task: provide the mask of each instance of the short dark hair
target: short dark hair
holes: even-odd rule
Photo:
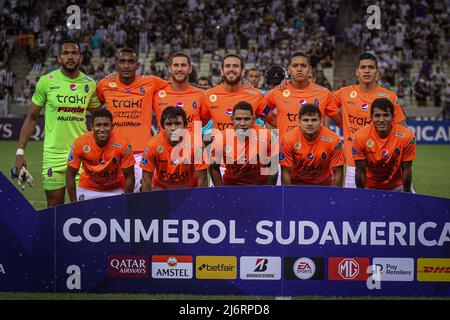
[[[68,43],[75,44],[78,48],[78,49],[80,52],[81,55],[81,49],[80,45],[76,40],[72,39],[68,39],[64,41],[60,44],[59,49],[59,54],[61,54],[63,45],[66,44],[70,44]]]
[[[223,70],[224,65],[224,61],[228,58],[233,57],[238,58],[240,61],[241,67],[243,70],[245,63],[244,65],[244,60],[240,55],[236,54],[228,54],[224,56],[221,63],[222,68]]]
[[[245,101],[239,101],[233,108],[232,116],[233,115],[234,117],[235,112],[238,110],[245,110],[250,111],[253,116],[254,112],[253,114],[253,108],[251,104]]]
[[[358,59],[358,65],[363,60],[371,60],[375,62],[375,66],[377,70],[378,68],[378,59],[372,54],[368,52],[361,53]]]
[[[164,124],[167,119],[175,119],[181,116],[183,120],[183,123],[186,128],[187,124],[187,118],[186,113],[183,109],[172,106],[168,106],[162,113],[160,122],[161,128],[164,128]]]
[[[97,108],[92,114],[91,121],[93,125],[95,118],[103,117],[107,117],[108,118],[113,122],[113,116],[111,112],[106,108],[104,107],[99,107],[101,108]]]
[[[310,57],[306,54],[302,52],[294,52],[289,58],[289,66],[292,62],[293,58],[298,57],[303,57],[307,59],[308,65],[312,64],[311,63]]]
[[[211,84],[211,82],[208,77],[204,76],[202,76],[198,78],[197,82],[198,84],[198,81],[202,80],[205,81],[205,80],[208,81],[209,84]]]
[[[302,106],[299,112],[299,118],[301,118],[305,115],[314,115],[318,114],[320,119],[321,119],[321,113],[319,108],[312,104],[307,104],[303,106]]]
[[[179,57],[183,57],[187,59],[188,60],[188,64],[190,67],[191,63],[191,58],[186,54],[182,52],[175,52],[177,53],[173,53],[169,58],[168,62],[169,66],[172,64],[174,58]]]
[[[380,98],[376,99],[372,102],[370,110],[371,118],[373,115],[375,107],[376,108],[386,112],[388,112],[394,115],[394,111],[395,109],[393,104],[389,99],[383,98]]]
[[[261,74],[259,70],[257,68],[253,67],[246,69],[244,75],[244,77],[247,77],[250,71],[256,71]]]
[[[129,53],[134,54],[137,58],[138,56],[137,51],[131,48],[125,47],[123,48],[121,48],[118,52],[117,58],[118,56],[119,58],[121,54],[124,53]]]

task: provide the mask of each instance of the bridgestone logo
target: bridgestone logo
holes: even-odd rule
[[[246,277],[251,278],[274,278],[275,275],[273,274],[250,274],[252,273],[248,274],[247,273]]]

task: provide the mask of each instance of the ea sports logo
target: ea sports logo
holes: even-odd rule
[[[361,110],[365,111],[368,110],[369,106],[369,104],[368,103],[365,103],[361,104]]]
[[[184,107],[184,103],[182,101],[178,101],[177,103],[176,101],[176,108],[182,109]]]
[[[299,100],[298,103],[301,107],[302,106],[306,105],[306,103],[307,103],[305,99],[304,100],[303,98]]]
[[[383,158],[388,158],[389,156],[389,151],[387,149],[383,149],[381,152],[382,159]]]
[[[305,280],[309,279],[313,277],[316,271],[316,266],[313,260],[310,259],[305,257],[304,257],[297,259],[293,265],[293,271],[296,276],[300,279]]]
[[[225,112],[227,116],[231,116],[233,112],[233,109],[231,108],[227,108]]]
[[[338,271],[340,276],[345,279],[353,279],[358,275],[360,271],[360,267],[358,262],[353,259],[344,259],[339,263],[338,267]]]
[[[176,258],[177,257],[169,257],[167,260],[167,264],[172,267],[175,267],[176,266],[178,262]]]
[[[314,154],[312,153],[308,153],[306,157],[308,160],[312,160],[314,158]]]
[[[70,89],[71,91],[75,91],[77,88],[78,87],[74,84],[70,84]]]

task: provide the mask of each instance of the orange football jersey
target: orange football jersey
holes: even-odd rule
[[[162,113],[168,106],[172,106],[182,108],[186,112],[188,123],[188,128],[192,128],[192,122],[200,119],[200,111],[201,101],[203,94],[204,90],[191,85],[190,84],[186,91],[176,91],[170,86],[166,87],[166,88],[155,93],[154,97],[154,101],[153,105],[155,110],[158,130],[162,129],[160,123]]]
[[[149,140],[142,156],[140,167],[145,171],[153,173],[152,186],[164,189],[191,188],[197,186],[197,180],[194,175],[194,171],[206,170],[210,165],[202,161],[200,164],[195,164],[196,156],[197,153],[203,153],[205,147],[201,146],[195,151],[193,145],[187,142],[182,142],[179,147],[170,145],[162,131]],[[172,159],[172,150],[179,151]],[[185,161],[189,162],[187,165]]]
[[[352,151],[353,160],[366,160],[366,187],[373,189],[393,189],[403,184],[401,163],[414,160],[416,152],[416,143],[414,135],[409,129],[399,125],[394,125],[389,136],[383,139],[379,137],[373,124],[359,130],[355,133]]]
[[[340,112],[331,93],[328,89],[311,82],[306,89],[295,89],[290,82],[283,91],[277,87],[271,90],[266,96],[266,100],[267,104],[270,108],[271,112],[277,115],[277,127],[279,130],[280,137],[283,137],[286,133],[299,125],[299,119],[298,115],[302,106],[308,104],[312,104],[319,108],[323,121],[324,119],[324,114],[330,117],[335,115]]]
[[[397,95],[393,92],[379,86],[369,92],[361,90],[359,85],[355,85],[342,88],[333,93],[336,102],[342,109],[343,125],[344,147],[344,152],[347,165],[354,166],[354,162],[352,156],[352,139],[356,131],[371,123],[370,111],[370,107],[373,101],[379,98],[388,98],[394,105],[394,123],[398,123],[406,119],[399,103]]]
[[[204,125],[212,118],[214,124],[214,128],[218,129],[222,131],[228,128],[232,130],[233,126],[231,120],[233,108],[239,101],[245,101],[251,104],[256,117],[264,117],[268,111],[264,97],[258,89],[245,89],[241,87],[239,90],[231,92],[224,89],[224,85],[221,84],[205,91],[202,99],[200,115]]]
[[[280,160],[280,165],[292,168],[291,175],[291,180],[292,184],[325,185],[331,185],[333,174],[332,167],[344,166],[344,161],[342,144],[338,135],[322,125],[318,138],[312,141],[307,140],[301,132],[301,128],[297,127],[288,132],[283,138],[281,145]]]
[[[124,187],[124,179],[122,169],[134,166],[135,160],[132,151],[131,145],[123,138],[116,133],[112,132],[108,144],[103,147],[99,147],[95,141],[93,132],[91,131],[81,136],[75,140],[68,158],[67,165],[78,170],[82,165],[83,169],[80,175],[79,187],[91,190],[101,191],[108,190],[112,190]]]
[[[97,94],[100,101],[106,104],[107,109],[110,110],[113,115],[114,131],[118,133],[120,136],[125,138],[132,144],[134,152],[139,153],[143,151],[146,142],[151,136],[152,109],[154,92],[162,89],[168,86],[168,82],[156,77],[140,76],[136,76],[136,80],[131,85],[125,85],[121,83],[117,75],[115,80],[103,79],[97,84]]]

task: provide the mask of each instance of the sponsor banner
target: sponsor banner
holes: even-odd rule
[[[306,295],[339,296],[450,296],[447,267],[450,254],[450,199],[397,192],[305,186],[277,186],[206,188],[185,189],[122,195],[68,204],[36,212],[12,183],[0,172],[0,262],[5,272],[0,271],[0,291],[72,292],[178,294],[298,296]],[[369,263],[382,269],[378,278],[370,272]],[[414,279],[410,281],[411,259],[413,263]],[[144,274],[145,278],[126,279]]]
[[[450,258],[419,258],[417,262],[417,280],[424,282],[450,282]]]
[[[120,255],[117,255],[108,257],[108,278],[148,278],[149,274],[148,256]]]
[[[237,275],[237,257],[233,256],[196,256],[196,279],[236,279]]]
[[[414,258],[386,258],[378,257],[373,259],[373,265],[379,269],[377,269],[380,273],[381,277],[381,281],[414,281]]]
[[[335,257],[331,257],[328,261],[328,276],[329,280],[339,280],[362,281],[367,281],[368,277],[369,258],[353,258]]]
[[[325,280],[325,258],[321,257],[286,257],[284,261],[284,270],[285,278],[289,280]]]
[[[407,120],[407,123],[410,130],[412,130],[415,135],[417,144],[450,144],[450,121],[445,121]],[[338,127],[331,121],[330,129],[337,133],[343,139],[343,134],[342,130]]]
[[[189,279],[193,278],[193,260],[192,256],[166,255],[156,255],[152,257],[152,278],[157,279]]]
[[[240,279],[245,280],[281,280],[281,257],[274,257],[242,256],[240,258],[240,262],[239,266],[240,270]]]

